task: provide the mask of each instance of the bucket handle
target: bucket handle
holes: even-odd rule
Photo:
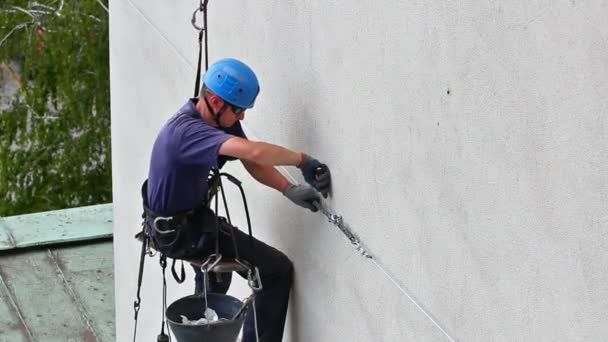
[[[243,300],[243,303],[241,307],[237,312],[232,318],[233,321],[238,319],[241,316],[246,313],[253,300],[254,294],[252,294],[252,295]]]
[[[222,254],[216,253],[209,255],[209,256],[202,264],[200,268],[203,274],[204,279],[203,282],[203,291],[205,307],[205,313],[208,308],[207,294],[209,286],[209,277],[208,272],[214,268],[222,259]]]

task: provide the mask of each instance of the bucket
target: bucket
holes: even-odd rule
[[[239,311],[244,303],[239,300],[228,295],[213,293],[207,293],[207,299],[208,307],[215,310],[220,320],[212,323],[199,325],[183,324],[181,315],[186,316],[190,320],[195,320],[204,317],[205,301],[203,295],[192,295],[181,298],[169,305],[166,311],[166,317],[170,328],[178,342],[200,342],[204,341],[215,342],[235,342],[237,338],[246,316],[245,312],[239,315],[236,319],[231,320]]]

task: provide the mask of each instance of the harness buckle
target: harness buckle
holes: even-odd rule
[[[160,216],[159,216],[154,219],[153,224],[156,233],[163,235],[173,233],[177,230],[175,229],[169,229],[163,230],[159,228],[158,223],[162,221],[167,222],[167,223],[173,220],[175,218],[172,216],[166,217]]]

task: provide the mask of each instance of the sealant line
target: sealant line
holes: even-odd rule
[[[397,281],[380,265],[376,262],[375,258],[371,260],[381,272],[422,312],[451,342],[456,342],[456,340],[449,335],[432,317],[417,301],[412,298],[406,290],[401,287]],[[127,0],[130,4],[144,19],[153,28],[184,62],[194,70],[194,67],[182,53],[177,48],[162,32],[158,27],[154,25],[151,21],[131,0]],[[293,183],[297,183],[296,179],[284,167],[280,166],[279,168],[286,177],[290,179]],[[252,131],[250,127],[244,127],[249,131],[248,135],[257,140],[259,140]]]

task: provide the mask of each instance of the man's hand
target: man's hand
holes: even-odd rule
[[[308,209],[314,212],[318,210],[313,204],[313,202],[320,202],[321,200],[319,195],[314,189],[307,185],[295,185],[291,184],[284,190],[283,194],[288,198],[294,203],[300,206]]]
[[[307,183],[314,187],[317,191],[321,192],[324,198],[327,198],[331,185],[331,178],[329,169],[327,165],[323,164],[317,160],[305,154],[302,154],[302,162],[298,166],[301,170],[304,177]]]

